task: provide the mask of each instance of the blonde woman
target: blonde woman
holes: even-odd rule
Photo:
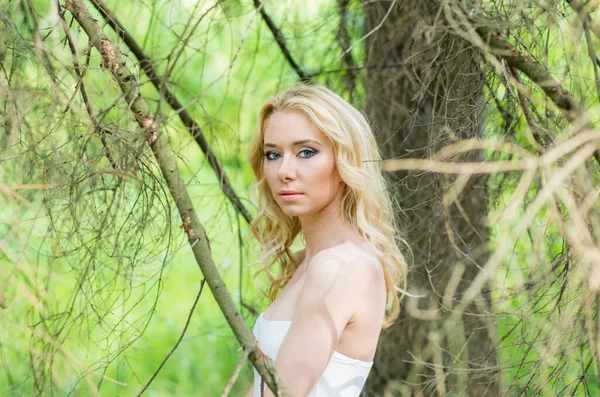
[[[406,263],[396,243],[397,236],[390,199],[380,168],[380,157],[373,134],[364,116],[352,106],[330,90],[318,85],[305,85],[284,91],[267,102],[260,111],[257,132],[248,157],[255,175],[260,210],[250,227],[261,245],[263,269],[271,283],[267,294],[273,304],[255,321],[254,334],[266,353],[273,359],[279,376],[294,396],[358,396],[371,369],[380,331],[391,324],[399,312],[398,285],[406,279]],[[263,396],[274,396],[255,371],[254,385],[247,396]],[[289,248],[299,234],[306,248],[294,255]]]

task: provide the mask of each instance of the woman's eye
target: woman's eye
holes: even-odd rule
[[[316,152],[312,150],[308,149],[305,149],[301,151],[300,154],[305,153],[307,153],[307,155],[302,157],[307,158],[309,158],[316,154]]]
[[[274,152],[271,151],[271,152],[264,153],[266,154],[264,155],[267,159],[268,160],[274,160],[277,158],[274,158],[270,155],[279,155],[278,153]]]
[[[315,155],[317,152],[313,150],[309,149],[304,149],[299,152],[299,156],[302,158],[309,158]],[[269,151],[264,154],[264,155],[268,161],[279,159],[280,155],[279,153],[273,151]]]

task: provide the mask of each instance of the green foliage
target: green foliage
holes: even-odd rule
[[[202,279],[180,226],[181,222],[145,139],[133,121],[120,92],[77,24],[65,13],[97,126],[92,121],[83,101],[70,50],[53,2],[14,0],[0,9],[0,148],[0,292],[6,296],[8,306],[0,311],[0,395],[137,395],[181,335]],[[217,6],[208,2],[154,0],[146,2],[113,0],[107,4],[154,62],[159,73],[199,125],[245,206],[255,215],[249,189],[253,176],[245,158],[261,104],[272,94],[299,81],[251,1],[229,1]],[[593,300],[551,207],[544,205],[523,234],[513,235],[541,190],[545,176],[537,175],[505,222],[490,224],[491,250],[515,240],[492,279],[492,301],[499,368],[509,395],[598,395],[599,390],[592,332],[595,319],[589,315]],[[153,87],[119,37],[101,22],[107,36],[122,49],[129,67],[140,75],[140,90],[160,122],[209,237],[214,258],[236,302],[248,304],[260,312],[269,304],[250,279],[255,270],[244,266],[258,258],[258,247],[243,220],[235,213],[201,151],[174,112]],[[295,2],[288,0],[265,5],[302,70],[362,108],[366,102],[362,5],[351,0],[343,17],[334,1]],[[593,122],[597,121],[594,75],[582,37],[583,33],[565,1],[547,6],[484,2],[487,13],[503,21],[511,43],[542,64],[580,100]],[[153,396],[220,396],[243,354],[207,287],[203,292],[184,339],[146,392]],[[531,105],[529,109],[541,131],[534,130],[522,114],[514,82],[495,57],[482,56],[488,82],[483,94],[484,137],[494,140],[503,140],[535,154],[534,135],[546,143],[570,137],[572,130],[536,84],[521,75]],[[490,175],[488,182],[490,216],[502,216],[517,191],[524,171]],[[241,395],[252,380],[248,364],[230,394]],[[489,150],[487,161],[516,160],[519,155]],[[253,325],[254,315],[242,308],[248,324]]]
[[[128,113],[122,95],[107,71],[102,69],[99,53],[88,47],[87,38],[68,13],[64,14],[77,50],[87,94],[99,126],[94,128],[85,108],[69,47],[58,19],[55,3],[12,1],[2,13],[3,41],[10,45],[5,53],[3,122],[10,125],[0,137],[3,148],[1,181],[11,189],[1,199],[0,213],[2,236],[0,289],[7,297],[7,309],[0,311],[1,395],[137,395],[180,336],[202,278],[179,226],[181,222],[145,140]],[[258,110],[266,98],[297,80],[250,1],[216,6],[207,2],[110,2],[106,3],[153,60],[160,75],[199,124],[244,204],[254,213],[257,209],[248,197],[252,174],[245,157]],[[180,169],[210,239],[213,255],[236,302],[242,300],[260,312],[268,303],[250,280],[254,271],[244,265],[256,259],[258,250],[242,218],[238,219],[196,143],[144,74],[117,34],[101,23],[106,34],[125,54],[128,66],[140,75],[140,94],[147,98],[179,160]],[[182,342],[148,389],[148,395],[212,396],[221,394],[242,355],[238,344],[206,287]],[[267,5],[300,62],[310,71],[326,64],[318,53],[326,53],[330,63],[341,51],[329,49],[336,28],[334,4],[317,2],[313,7],[276,3]],[[251,373],[248,363],[230,395],[238,395],[247,389]],[[255,318],[246,310],[241,311],[252,326]],[[313,52],[316,35],[321,35],[318,52]],[[35,183],[46,186],[32,189],[23,185]],[[98,22],[103,18],[87,4]],[[43,40],[42,46],[32,47],[35,40]]]

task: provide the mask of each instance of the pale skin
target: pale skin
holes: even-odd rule
[[[301,264],[264,315],[264,319],[274,321],[291,320],[290,328],[280,348],[275,364],[278,375],[294,396],[306,396],[321,376],[334,351],[362,361],[372,361],[384,318],[386,292],[381,263],[356,231],[343,221],[341,206],[344,183],[336,169],[333,147],[327,136],[317,129],[306,116],[297,112],[275,112],[267,121],[264,133],[265,157],[263,171],[274,198],[285,214],[298,217],[305,236],[306,248],[296,254]],[[280,193],[284,189],[302,193],[292,200],[284,200]],[[264,396],[274,396],[267,386]],[[252,397],[252,387],[247,395]]]

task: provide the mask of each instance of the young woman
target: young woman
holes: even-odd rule
[[[265,352],[274,360],[278,375],[294,396],[358,396],[371,369],[380,331],[391,324],[399,312],[398,285],[406,279],[406,263],[396,243],[397,234],[390,199],[380,168],[380,157],[373,134],[364,116],[335,93],[319,85],[305,85],[284,91],[267,102],[260,112],[257,131],[249,157],[255,176],[260,211],[250,226],[261,245],[263,268],[271,282],[268,294],[273,304],[255,321],[254,334]],[[261,396],[261,378],[255,369],[255,383],[248,396]],[[299,234],[306,248],[294,255],[289,248]],[[271,269],[278,262],[281,273],[275,276]],[[273,396],[272,392],[264,385],[263,396]]]

